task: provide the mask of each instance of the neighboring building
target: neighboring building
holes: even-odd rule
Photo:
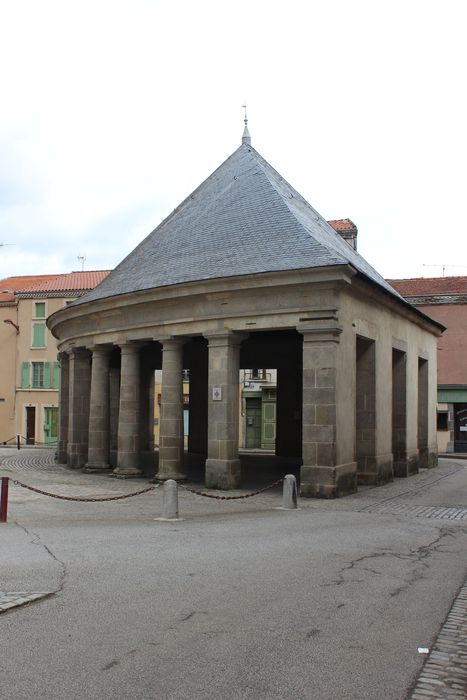
[[[333,497],[356,491],[358,484],[379,484],[436,464],[436,342],[444,327],[409,304],[253,149],[247,132],[241,146],[112,271],[99,287],[48,317],[48,326],[58,341],[62,370],[59,458],[73,468],[99,472],[112,466],[117,477],[142,475],[143,456],[155,461],[156,479],[185,479],[183,369],[190,370],[188,451],[204,456],[206,486],[230,490],[242,482],[239,454],[239,371],[267,367],[277,370],[275,455],[298,458],[302,496]],[[159,452],[154,452],[154,372],[162,368]]]
[[[17,435],[27,444],[57,444],[58,430],[58,400],[60,380],[60,368],[57,359],[57,344],[46,325],[47,316],[61,308],[94,287],[107,276],[108,271],[76,272],[68,274],[11,277],[0,281],[0,349],[2,361],[0,365],[0,443],[10,443],[15,441]]]
[[[467,452],[467,277],[453,277],[422,278],[387,280],[391,285],[413,305],[447,328],[438,341],[438,411],[437,422],[438,448],[441,453]]]

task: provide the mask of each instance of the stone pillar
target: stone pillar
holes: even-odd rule
[[[330,498],[340,496],[357,491],[357,471],[355,462],[337,464],[338,440],[354,441],[355,423],[352,416],[346,418],[347,423],[337,416],[338,402],[343,393],[345,377],[337,370],[344,365],[338,338],[342,329],[332,318],[318,321],[313,328],[299,330],[303,333],[303,429],[301,480],[301,495],[307,497],[317,497]],[[348,404],[353,406],[353,415],[355,412],[355,396],[351,396]],[[342,386],[338,386],[338,373],[341,380]],[[355,372],[353,365],[347,372]]]
[[[179,480],[187,478],[183,471],[184,442],[183,419],[183,351],[184,340],[180,339],[169,338],[160,340],[162,347],[162,369],[161,408],[159,450],[159,468],[154,480],[158,481],[170,479]]]
[[[61,371],[60,376],[59,405],[59,436],[57,460],[60,464],[67,464],[68,423],[69,421],[69,354],[66,352],[61,352],[58,356]]]
[[[70,351],[69,368],[69,411],[67,457],[67,465],[72,468],[82,468],[86,464],[88,453],[89,404],[90,392],[90,378],[91,372],[89,351],[84,348],[75,348]]]
[[[110,429],[109,364],[110,347],[104,345],[92,347],[91,383],[89,419],[89,439],[88,460],[84,468],[84,472],[97,472],[109,469]]]
[[[140,426],[140,344],[129,342],[121,346],[121,366],[118,435],[118,443],[117,466],[112,473],[116,476],[122,478],[139,476],[143,473],[140,464],[140,438],[139,434]]]
[[[117,467],[118,443],[118,425],[119,409],[120,387],[120,369],[111,367],[109,370],[109,384],[110,424],[110,463],[113,467]]]
[[[239,382],[240,344],[245,336],[231,332],[207,336],[209,358],[208,363],[208,457],[206,461],[206,486],[210,488],[233,489],[240,484],[241,476],[240,463],[238,455],[239,427]]]

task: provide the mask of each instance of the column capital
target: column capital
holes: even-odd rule
[[[126,341],[117,344],[120,349],[122,354],[135,354],[140,351],[140,349],[144,346],[144,342],[140,341]]]
[[[79,346],[70,348],[68,353],[69,357],[75,359],[79,359],[83,358],[90,357],[90,353],[88,348],[84,346]]]
[[[297,325],[296,329],[303,337],[304,342],[318,343],[329,342],[339,343],[340,339],[339,337],[343,330],[342,325],[337,322],[337,319],[333,318],[323,318],[321,319],[317,319],[312,322]]]
[[[164,336],[154,339],[161,344],[163,349],[175,349],[183,346],[187,341],[188,343],[189,338],[177,336]]]
[[[108,355],[112,351],[113,347],[112,344],[93,344],[86,347],[91,351],[93,356],[99,355],[104,356]]]
[[[238,345],[249,337],[248,333],[241,332],[225,329],[223,330],[206,333],[203,337],[208,340],[208,346],[211,347],[233,346]]]

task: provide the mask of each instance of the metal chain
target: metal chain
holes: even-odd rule
[[[285,477],[281,477],[281,478],[269,485],[257,491],[241,495],[233,496],[220,496],[213,494],[209,494],[204,492],[189,488],[185,485],[178,483],[179,487],[191,493],[208,498],[219,500],[236,500],[248,498],[255,496],[268,490],[276,486],[283,481]]]
[[[156,489],[160,485],[152,485],[138,491],[127,494],[117,496],[105,497],[98,497],[94,498],[90,497],[74,497],[55,494],[30,486],[16,480],[13,480],[13,484],[19,486],[36,493],[61,500],[84,502],[99,502],[119,500],[143,494]]]

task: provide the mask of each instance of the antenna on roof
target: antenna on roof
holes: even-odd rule
[[[443,278],[445,276],[445,272],[447,267],[452,268],[456,268],[467,269],[467,266],[463,265],[453,265],[444,263],[442,264],[422,264],[422,268],[423,267],[442,268],[442,274]]]
[[[86,257],[84,256],[77,256],[77,259],[80,260],[81,260],[81,264],[82,266],[81,271],[84,271],[84,263],[86,259]]]
[[[248,128],[247,107],[246,105],[241,105],[244,110],[244,125],[245,123],[242,139],[242,144],[246,144],[251,145],[251,137]]]

